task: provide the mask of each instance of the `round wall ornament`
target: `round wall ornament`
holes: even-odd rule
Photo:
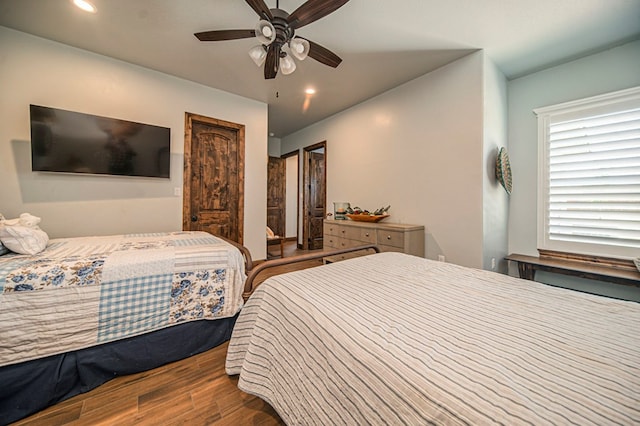
[[[510,163],[508,154],[505,148],[503,146],[499,151],[496,160],[496,166],[495,170],[497,179],[504,188],[509,195],[512,191],[512,179]]]

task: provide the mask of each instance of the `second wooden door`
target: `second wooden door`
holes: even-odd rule
[[[304,155],[305,166],[304,176],[305,180],[304,185],[305,202],[304,231],[303,229],[304,237],[303,248],[312,250],[323,248],[323,221],[325,217],[326,205],[326,143],[323,142],[310,147],[305,148]]]
[[[268,162],[267,204],[267,226],[270,227],[275,234],[285,237],[286,232],[285,228],[286,198],[286,159],[275,157],[269,157]]]

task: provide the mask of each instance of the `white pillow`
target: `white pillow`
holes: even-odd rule
[[[4,246],[15,253],[33,255],[43,251],[47,246],[49,239],[48,234],[37,227],[13,226],[7,226],[3,224],[0,224],[0,240]]]
[[[10,252],[2,243],[0,240],[0,256],[1,256]],[[6,219],[4,217],[0,212],[0,222],[2,222]]]

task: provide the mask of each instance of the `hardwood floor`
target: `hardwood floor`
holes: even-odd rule
[[[165,425],[170,426],[187,425],[191,426],[204,425],[280,425],[284,424],[274,409],[261,399],[243,392],[237,388],[238,378],[226,376],[224,366],[228,342],[218,347],[186,359],[165,365],[153,370],[116,378],[89,392],[76,396],[19,421],[15,425],[33,426],[40,425]],[[321,261],[312,261],[278,268],[261,274],[258,282],[276,274],[318,265]],[[295,242],[285,242],[284,257],[310,253],[296,249]]]
[[[239,390],[237,386],[238,377],[228,377],[223,369],[228,342],[216,348],[183,360],[165,365],[149,371],[116,378],[89,392],[76,396],[15,423],[17,425],[193,425],[238,425],[242,424],[265,425],[277,425],[284,424],[274,410],[262,400]]]

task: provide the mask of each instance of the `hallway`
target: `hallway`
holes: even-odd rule
[[[283,249],[283,257],[290,257],[295,256],[322,251],[322,249],[312,250],[307,250],[297,249],[297,240],[290,240],[284,242]],[[267,259],[269,260],[276,259],[280,258],[280,249],[278,245],[267,245]]]

